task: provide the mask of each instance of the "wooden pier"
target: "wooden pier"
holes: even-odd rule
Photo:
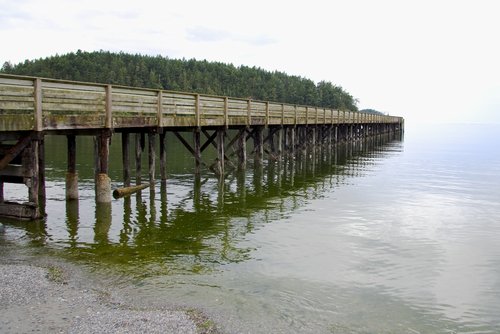
[[[135,145],[136,186],[142,183],[142,156],[147,144],[149,185],[153,185],[157,177],[155,169],[157,154],[160,160],[160,181],[166,183],[166,132],[172,132],[194,157],[195,175],[200,175],[202,168],[208,168],[222,179],[227,172],[227,166],[244,170],[247,160],[247,153],[251,152],[256,163],[261,162],[266,154],[271,159],[278,159],[285,154],[291,155],[320,147],[328,149],[340,141],[354,140],[367,136],[403,130],[404,118],[365,113],[237,98],[180,92],[67,81],[0,74],[0,216],[22,219],[37,219],[44,216],[39,203],[45,199],[45,176],[44,135],[60,135],[66,137],[68,164],[66,182],[66,199],[72,200],[78,199],[78,174],[76,168],[76,136],[94,136],[95,156],[96,202],[101,203],[111,203],[111,182],[108,176],[109,152],[110,140],[115,133],[121,133],[123,158],[123,187],[131,187],[130,154],[131,144]],[[17,203],[4,201],[4,183],[24,183],[28,190],[28,203]],[[207,163],[202,158],[202,153],[210,146],[215,147],[217,153],[215,161]],[[247,150],[247,142],[253,139],[253,150]],[[159,140],[159,152],[154,151]]]

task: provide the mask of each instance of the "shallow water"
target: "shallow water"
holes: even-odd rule
[[[146,304],[167,300],[175,304],[202,307],[229,332],[253,333],[497,333],[500,325],[500,156],[497,145],[500,139],[500,125],[434,125],[407,129],[404,140],[387,136],[340,146],[331,152],[322,151],[279,162],[267,162],[261,167],[250,164],[245,174],[232,173],[222,185],[207,172],[199,181],[193,180],[193,160],[169,137],[169,179],[166,189],[159,186],[138,196],[113,201],[111,206],[95,206],[91,161],[86,161],[92,148],[90,139],[79,140],[80,201],[72,203],[64,202],[65,144],[60,138],[48,138],[47,220],[39,223],[18,223],[4,221],[8,231],[0,241],[36,255],[48,253],[88,266],[104,283],[119,287],[127,298]],[[121,178],[119,146],[112,145],[111,177],[115,182]],[[24,197],[24,189],[10,186],[5,197],[15,199]]]

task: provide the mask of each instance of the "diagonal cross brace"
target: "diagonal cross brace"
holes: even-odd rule
[[[7,150],[6,154],[4,156],[0,161],[0,170],[2,170],[15,158],[29,145],[32,139],[30,135],[27,136],[19,140],[14,146]]]

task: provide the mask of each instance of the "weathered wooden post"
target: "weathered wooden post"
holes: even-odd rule
[[[156,133],[152,132],[151,131],[148,135],[148,151],[149,177],[149,181],[150,185],[153,185],[155,181],[155,172],[156,158],[155,147]]]
[[[108,175],[109,153],[109,143],[111,135],[110,130],[105,130],[100,133],[97,138],[98,146],[98,150],[97,154],[99,163],[99,170],[97,175],[96,184],[96,199],[97,203],[111,203],[111,181]]]
[[[260,164],[262,162],[264,150],[263,149],[263,127],[261,126],[256,126],[254,132],[254,146],[255,156],[254,158],[255,162]]]
[[[145,137],[144,133],[137,133],[135,137],[135,145],[136,177],[136,185],[140,185],[142,182],[142,153],[145,147]]]
[[[295,134],[296,126],[293,126],[289,127],[289,149],[290,153],[292,156],[295,155],[295,151],[296,143]]]
[[[124,132],[121,134],[122,144],[122,155],[123,177],[123,181],[124,187],[130,187],[131,183],[130,170],[130,152],[129,154],[130,146],[130,135],[128,132]]]
[[[78,174],[76,170],[76,135],[67,135],[67,161],[66,186],[66,200],[75,200],[79,198],[78,189]]]
[[[160,165],[161,183],[162,185],[166,185],[167,176],[166,167],[167,166],[166,159],[166,132],[161,130],[160,135]]]
[[[217,132],[216,144],[217,148],[217,160],[215,170],[217,175],[222,179],[224,178],[224,167],[225,161],[224,154],[224,150],[225,140],[224,142],[225,134],[225,128],[220,128],[216,130]]]
[[[200,175],[201,173],[201,141],[200,143],[201,132],[199,127],[195,128],[193,133],[194,147],[195,168],[195,175]]]
[[[248,129],[244,128],[240,130],[240,132],[237,143],[238,168],[240,171],[245,169],[246,167],[247,154],[246,150],[247,150],[246,146],[247,136],[247,130]]]

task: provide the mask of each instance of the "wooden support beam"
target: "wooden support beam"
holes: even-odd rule
[[[174,132],[179,139],[184,145],[193,155],[195,159],[195,175],[199,176],[201,173],[201,164],[202,166],[201,153],[202,153],[200,143],[201,138],[200,129],[196,128],[193,134],[194,148],[193,150],[190,146],[184,139],[181,135],[175,132]]]
[[[206,166],[206,164],[202,161],[201,157],[200,142],[200,132],[196,130],[193,132],[194,136],[194,142],[195,148],[193,149],[189,143],[176,131],[173,131],[174,134],[180,141],[188,151],[192,154],[195,159],[195,174],[200,174],[201,170],[201,166]]]
[[[257,126],[254,130],[255,133],[254,138],[254,156],[255,162],[260,163],[262,162],[264,152],[263,141],[263,129],[261,126]]]
[[[225,129],[217,129],[217,160],[216,174],[220,177],[224,177],[224,173],[225,157],[224,150],[225,142],[224,144],[225,134]]]
[[[67,161],[66,186],[66,200],[73,200],[78,199],[78,175],[76,169],[76,135],[67,135]]]
[[[242,129],[244,130],[240,130],[240,132],[238,136],[237,145],[237,150],[236,150],[238,157],[238,169],[243,171],[246,167],[246,159],[247,161],[246,149],[247,133],[246,129]]]
[[[45,167],[45,142],[43,134],[42,134],[39,139],[38,148],[38,164],[39,170],[38,174],[39,178],[39,190],[38,188],[39,197],[41,201],[41,203],[45,203],[46,195],[46,190]],[[42,208],[43,210],[41,211],[45,212],[44,208]]]
[[[96,202],[101,204],[106,202],[106,204],[111,203],[111,181],[108,175],[109,165],[109,146],[110,142],[111,134],[109,130],[105,130],[97,137],[98,147],[98,152],[97,152],[99,164],[99,172],[96,178]]]
[[[142,182],[142,153],[144,149],[145,143],[144,133],[136,133],[135,140],[135,149],[136,181],[136,185],[140,185]]]
[[[107,84],[109,85],[106,85],[105,94],[106,97],[105,104],[106,115],[105,120],[105,128],[110,129],[113,127],[112,106],[112,85]]]
[[[128,132],[124,132],[121,134],[122,148],[122,155],[123,177],[123,181],[124,187],[130,187],[131,183],[130,166],[130,135]]]
[[[167,173],[166,169],[167,165],[166,158],[167,157],[166,150],[166,133],[167,132],[163,131],[160,134],[160,166],[161,180],[162,184],[166,183],[167,177]]]
[[[214,131],[214,132],[211,136],[206,129],[202,129],[203,134],[207,137],[207,141],[202,145],[200,151],[203,152],[210,144],[214,144],[215,148],[216,146],[214,143],[215,138],[216,140],[217,135],[217,131]]]
[[[151,131],[148,135],[148,152],[149,174],[149,182],[151,185],[154,184],[155,180],[155,176],[156,156],[155,149],[156,133],[152,132]]]
[[[3,158],[0,161],[0,170],[4,169],[12,160],[16,157],[29,145],[33,138],[29,135],[22,138],[13,146],[9,149],[7,151]]]

